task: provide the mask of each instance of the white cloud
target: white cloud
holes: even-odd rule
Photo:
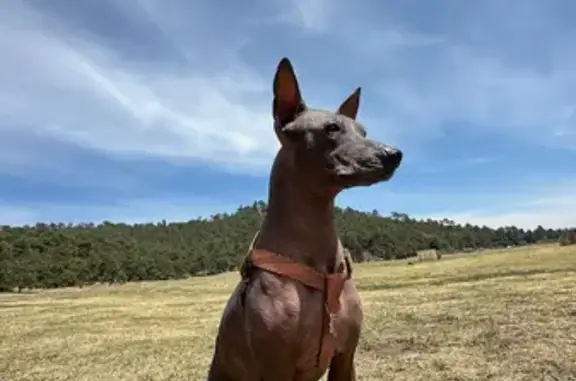
[[[202,197],[178,198],[171,197],[170,200],[164,199],[134,199],[101,205],[89,204],[73,204],[29,203],[25,205],[11,205],[0,203],[0,225],[22,225],[26,224],[33,225],[40,221],[44,223],[67,223],[71,222],[76,223],[86,222],[99,223],[104,221],[128,223],[155,223],[165,220],[169,222],[180,221],[186,221],[200,217],[207,217],[216,213],[233,212],[238,208],[237,204],[224,202]]]
[[[347,1],[325,1],[311,2],[292,0],[284,3],[287,11],[284,17],[309,32],[337,38],[348,47],[347,56],[353,54],[364,70],[370,68],[375,79],[371,87],[378,87],[380,110],[378,117],[379,124],[397,139],[412,143],[417,139],[422,144],[443,133],[448,125],[452,128],[489,131],[560,149],[576,149],[576,130],[573,95],[576,91],[576,69],[568,64],[576,59],[570,46],[569,31],[560,28],[556,16],[547,3],[535,2],[528,4],[518,3],[504,10],[496,1],[477,4],[473,11],[466,11],[465,7],[452,10],[446,3],[439,3],[439,16],[457,18],[458,22],[447,23],[436,33],[419,30],[409,16],[412,12],[395,13],[386,11],[388,7],[383,3],[381,8],[366,4],[361,5]],[[527,38],[538,37],[547,43],[531,45],[532,56],[522,60],[521,49]],[[318,13],[323,14],[322,22],[309,21]],[[545,31],[537,30],[535,24],[548,26]],[[510,58],[516,50],[520,51],[515,59]],[[509,28],[512,21],[515,31]],[[495,23],[487,29],[487,23]]]
[[[462,224],[469,223],[479,225],[485,225],[494,228],[505,226],[515,226],[527,229],[532,229],[540,225],[546,228],[557,228],[576,227],[576,186],[570,186],[555,190],[549,190],[549,194],[542,193],[533,195],[531,199],[522,202],[512,203],[506,208],[490,208],[490,205],[478,206],[473,210],[456,213],[448,212],[444,213],[440,212],[433,215],[425,216],[424,218],[442,219],[447,218]],[[482,211],[483,208],[490,211]]]
[[[178,159],[199,159],[210,163],[225,164],[233,162],[236,167],[257,168],[268,163],[277,148],[269,113],[269,86],[254,73],[239,64],[219,73],[205,73],[200,70],[174,70],[142,68],[124,60],[116,53],[90,40],[88,34],[77,34],[84,39],[61,36],[43,20],[43,16],[14,2],[14,7],[0,15],[0,49],[5,52],[0,63],[0,106],[3,128],[27,129],[32,133],[47,135],[83,146],[115,154],[128,155],[149,155]]]
[[[490,165],[500,161],[504,158],[500,155],[491,155],[489,156],[480,156],[468,158],[457,161],[452,161],[448,163],[440,164],[429,164],[425,166],[421,166],[413,170],[413,173],[420,174],[434,174],[454,172],[468,169],[469,170],[473,170],[478,166]],[[418,159],[413,159],[413,162]]]
[[[500,63],[497,59],[485,56],[468,48],[461,47],[451,49],[452,53],[445,55],[442,69],[436,69],[426,81],[417,82],[412,78],[400,78],[392,80],[381,87],[381,94],[386,105],[389,123],[409,129],[412,135],[423,136],[442,129],[448,124],[461,125],[468,129],[473,128],[500,133],[519,139],[527,139],[554,147],[576,147],[576,139],[569,137],[567,129],[575,129],[568,125],[570,116],[566,111],[574,101],[569,95],[572,91],[576,91],[576,70],[559,70],[543,74],[520,68],[511,69]],[[563,139],[558,139],[555,133],[559,128],[564,132]]]
[[[440,219],[447,218],[462,224],[468,223],[481,226],[485,225],[494,228],[505,226],[514,226],[526,229],[533,229],[540,225],[546,228],[557,228],[576,227],[576,204],[569,205],[557,204],[538,210],[519,210],[510,212],[494,213],[468,213],[448,214],[441,217],[432,216],[429,218]]]
[[[442,38],[407,30],[390,19],[380,19],[380,23],[376,26],[362,17],[363,7],[349,1],[338,0],[334,1],[324,0],[278,0],[274,2],[277,17],[272,17],[272,22],[278,22],[292,25],[309,34],[324,35],[336,39],[342,46],[342,51],[364,55],[364,58],[372,58],[376,50],[380,56],[392,55],[395,49],[400,49],[410,47],[419,47],[432,46],[443,42]],[[372,13],[380,11],[374,9]]]
[[[214,213],[233,212],[239,206],[235,203],[229,203],[209,198],[192,197],[188,198],[178,198],[170,197],[170,199],[155,198],[143,199],[134,199],[99,205],[93,204],[68,204],[28,203],[24,205],[9,205],[0,203],[0,225],[13,225],[34,224],[39,221],[48,222],[98,222],[106,221],[132,223],[158,222],[164,219],[168,221],[186,221],[200,216],[205,218]],[[532,229],[540,225],[546,228],[555,228],[576,227],[576,196],[568,192],[564,194],[536,195],[526,201],[515,203],[511,201],[509,207],[490,207],[488,197],[485,205],[481,205],[472,199],[470,203],[478,206],[474,209],[461,212],[443,211],[427,214],[413,214],[412,217],[422,219],[430,218],[439,220],[447,218],[462,224],[468,223],[495,228],[514,225],[521,228]],[[387,192],[379,192],[380,197],[370,201],[351,203],[363,210],[377,209],[384,214],[388,214],[382,207],[389,208],[397,200],[401,200],[405,204],[409,202],[422,202],[424,195],[397,195]],[[429,205],[444,199],[445,195],[429,195],[425,200]],[[455,198],[464,198],[462,194]],[[526,198],[524,194],[518,198]]]
[[[0,225],[21,225],[28,224],[36,222],[38,217],[34,211],[24,207],[20,207],[3,204],[0,201]]]
[[[184,58],[199,60],[195,48],[209,49],[209,53],[218,55],[218,62],[230,62],[215,73],[206,68],[184,69],[136,65],[100,43],[88,33],[75,33],[75,38],[65,27],[17,2],[0,14],[0,49],[7,53],[0,62],[0,115],[3,125],[49,135],[87,147],[121,155],[150,155],[174,159],[197,159],[236,169],[265,170],[278,146],[271,128],[270,107],[270,78],[262,78],[238,59],[237,54],[245,42],[246,36],[238,36],[219,49],[207,47],[203,33],[189,33],[185,26],[195,23],[194,14],[178,9],[178,4],[166,8],[155,0],[140,0],[140,17],[146,16]],[[446,123],[454,122],[496,131],[558,147],[576,148],[572,95],[576,89],[576,71],[567,65],[557,65],[546,73],[507,65],[498,57],[468,45],[458,45],[443,36],[413,30],[399,22],[387,19],[379,25],[343,17],[361,12],[347,2],[321,0],[274,1],[276,16],[273,22],[288,22],[310,33],[315,33],[341,41],[363,59],[363,64],[385,63],[379,73],[383,78],[378,101],[384,111],[365,117],[386,131],[386,137],[402,143],[416,138],[423,145],[427,138],[442,133]],[[407,62],[401,50],[433,46],[431,61],[419,66],[418,74],[401,68]],[[117,10],[128,18],[134,7],[118,3]]]
[[[329,27],[330,19],[333,15],[331,11],[334,7],[334,3],[326,0],[279,0],[277,5],[278,17],[273,21],[282,22],[294,25],[309,33],[322,33]]]
[[[118,155],[151,155],[176,160],[196,159],[238,170],[266,170],[278,146],[271,128],[270,107],[270,78],[262,78],[238,59],[237,54],[245,42],[246,36],[237,37],[218,50],[205,46],[203,33],[186,33],[185,25],[193,24],[192,14],[179,9],[177,5],[165,7],[155,0],[141,0],[140,17],[146,16],[184,58],[199,60],[194,48],[204,47],[228,64],[217,70],[142,66],[123,58],[119,52],[107,48],[88,33],[73,33],[44,14],[39,14],[19,3],[0,15],[0,49],[8,53],[0,62],[0,117],[4,125],[54,137],[87,147]],[[288,22],[311,33],[318,33],[341,41],[365,60],[366,65],[384,60],[379,102],[385,111],[364,117],[387,132],[375,136],[394,140],[399,144],[416,138],[423,145],[428,137],[441,133],[447,122],[470,123],[479,128],[490,129],[554,146],[576,147],[571,95],[576,89],[576,71],[565,66],[543,73],[505,66],[499,59],[467,46],[454,45],[440,36],[415,31],[390,20],[380,26],[348,20],[344,29],[341,22],[344,15],[354,13],[353,7],[342,2],[292,0],[273,3],[281,22]],[[420,73],[406,72],[401,67],[407,60],[399,53],[390,50],[434,46],[433,62],[420,66]],[[128,17],[135,8],[118,3],[117,11]]]

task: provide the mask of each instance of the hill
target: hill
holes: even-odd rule
[[[0,291],[31,288],[53,288],[69,286],[82,286],[99,282],[120,283],[131,281],[176,279],[203,274],[214,274],[235,269],[261,222],[260,210],[265,210],[265,202],[259,201],[250,206],[242,206],[233,214],[216,214],[210,218],[171,223],[126,224],[105,222],[101,224],[47,224],[39,223],[34,226],[11,227],[5,226],[0,229]],[[337,208],[336,221],[343,243],[351,252],[355,260],[376,259],[384,260],[405,258],[415,255],[417,250],[436,249],[442,252],[467,251],[557,241],[564,231],[539,227],[534,230],[524,230],[513,226],[494,229],[467,224],[460,225],[448,220],[416,220],[405,214],[395,212],[385,218],[376,211],[369,213]]]

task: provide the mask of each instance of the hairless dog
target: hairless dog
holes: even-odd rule
[[[278,65],[273,84],[273,106],[274,130],[281,144],[271,170],[267,213],[241,268],[242,278],[231,295],[222,315],[215,342],[215,347],[207,381],[317,381],[328,371],[328,381],[356,381],[354,358],[360,335],[363,318],[361,303],[352,275],[350,260],[339,239],[334,222],[334,199],[345,188],[370,185],[389,180],[401,163],[402,151],[367,138],[365,127],[356,121],[361,91],[358,87],[334,112],[308,108],[302,98],[297,79],[290,61],[284,57]]]

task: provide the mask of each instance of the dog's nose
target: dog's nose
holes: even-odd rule
[[[385,154],[387,158],[387,160],[391,160],[394,166],[397,167],[400,165],[403,155],[402,151],[393,147],[385,146],[384,149]]]

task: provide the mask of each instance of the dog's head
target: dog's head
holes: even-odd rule
[[[398,149],[378,142],[367,137],[365,128],[356,121],[360,98],[361,89],[357,88],[340,106],[336,112],[313,109],[308,108],[302,98],[296,76],[290,61],[284,57],[279,63],[274,79],[273,90],[274,94],[273,109],[275,131],[288,160],[298,174],[300,180],[309,183],[319,190],[325,189],[332,192],[356,186],[365,186],[390,179],[402,161],[402,152]]]

